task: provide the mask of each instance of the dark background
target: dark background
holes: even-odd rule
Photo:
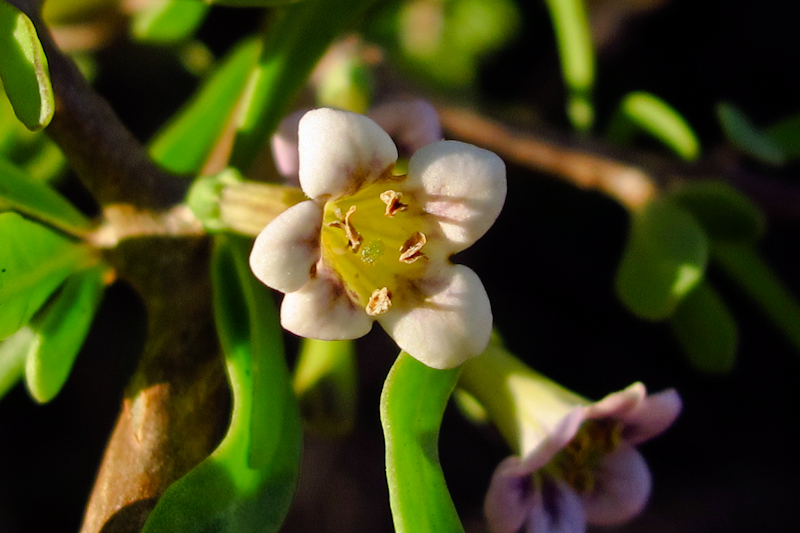
[[[669,433],[641,447],[653,471],[654,489],[650,506],[620,532],[741,532],[783,530],[799,523],[793,503],[798,493],[797,389],[800,354],[725,276],[712,267],[709,277],[736,317],[741,331],[737,367],[727,376],[705,376],[691,369],[666,325],[641,322],[624,309],[613,294],[613,278],[627,231],[627,213],[605,197],[584,191],[510,164],[508,205],[490,234],[458,258],[479,272],[492,301],[496,324],[512,350],[539,370],[592,399],[642,380],[652,391],[676,386],[685,401],[684,413]],[[720,100],[732,101],[763,126],[800,111],[798,7],[787,1],[672,0],[658,10],[632,21],[599,56],[596,98],[600,132],[621,96],[632,90],[651,90],[681,111],[698,132],[706,154],[713,154],[724,142],[712,110]],[[21,385],[0,402],[0,533],[76,531],[144,333],[143,311],[135,294],[122,283],[109,289],[98,318],[67,385],[56,400],[42,407],[32,402]],[[379,328],[359,343],[360,411],[356,431],[340,442],[308,435],[301,489],[285,529],[289,531],[391,531],[391,520],[383,475],[383,446],[378,415],[378,396],[395,351]],[[520,2],[524,28],[505,50],[485,63],[480,84],[481,103],[493,107],[530,106],[557,132],[568,133],[553,35],[541,2]],[[191,91],[193,81],[165,51],[133,44],[121,39],[99,54],[100,67],[96,85],[138,137],[145,141]],[[470,531],[482,531],[480,507],[493,467],[509,452],[494,432],[473,428],[449,408],[441,433],[441,459],[456,505]],[[796,295],[800,295],[796,253],[800,210],[792,217],[771,215],[761,250]],[[251,12],[216,8],[200,34],[217,53],[225,49],[237,36],[255,28]],[[749,171],[778,179],[788,187],[797,186],[797,164],[776,171],[745,160],[740,163]]]

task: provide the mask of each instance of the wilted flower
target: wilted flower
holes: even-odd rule
[[[591,402],[571,392],[525,366],[501,348],[493,345],[484,355],[465,365],[460,384],[483,404],[492,419],[518,454],[505,459],[495,470],[487,495],[484,508],[491,533],[515,533],[525,526],[528,533],[577,533],[585,531],[587,524],[612,525],[630,520],[644,508],[650,494],[651,480],[647,465],[635,446],[665,431],[675,420],[681,409],[681,399],[673,389],[648,396],[644,385],[636,383],[597,402]]]
[[[377,319],[403,350],[435,369],[453,367],[481,352],[488,342],[492,319],[488,296],[474,271],[449,262],[449,256],[470,246],[492,226],[504,202],[506,188],[504,163],[493,153],[458,141],[439,141],[421,148],[411,157],[407,175],[397,176],[393,171],[399,152],[388,134],[369,118],[353,113],[324,108],[308,112],[300,121],[298,132],[300,185],[310,200],[295,205],[276,218],[258,235],[249,261],[254,274],[268,286],[286,293],[281,309],[281,325],[298,335],[325,340],[353,339],[365,335]]]

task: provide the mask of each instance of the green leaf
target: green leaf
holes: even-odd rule
[[[15,333],[4,340],[0,341],[0,400],[17,383],[22,376],[24,369],[27,354],[34,339],[34,334],[30,327],[24,326]]]
[[[229,429],[221,444],[207,459],[167,489],[146,522],[142,533],[188,532],[243,533],[277,532],[287,512],[296,486],[302,441],[302,427],[286,366],[278,317],[269,291],[251,275],[247,262],[250,242],[231,238],[218,238],[212,265],[215,317],[233,396],[233,410]]]
[[[222,5],[232,7],[272,7],[279,6],[301,2],[306,0],[205,0],[212,4]]]
[[[95,260],[91,249],[84,245],[78,244],[36,223],[27,220],[14,212],[0,213],[0,254],[0,340],[16,331],[28,321],[69,274],[86,266]]]
[[[210,8],[207,3],[196,0],[156,0],[134,14],[131,31],[137,40],[149,43],[162,44],[173,44],[189,39],[203,22]]]
[[[33,24],[25,14],[3,1],[0,1],[0,78],[17,117],[30,130],[35,131],[46,127],[52,118],[54,110],[54,97],[50,81],[47,60]]]
[[[388,374],[381,397],[380,411],[386,447],[386,471],[395,530],[399,533],[447,533],[464,531],[449,493],[439,461],[438,450],[438,436],[446,404],[457,382],[460,369],[440,370],[430,368],[402,351]]]
[[[703,372],[712,373],[727,373],[733,369],[738,343],[738,329],[734,319],[716,291],[705,281],[699,284],[680,304],[670,320],[673,333],[682,346],[692,366]]]
[[[762,258],[752,243],[715,242],[712,248],[713,258],[726,274],[744,290],[783,333],[796,349],[800,350],[800,305],[780,279]]]
[[[238,120],[230,164],[245,174],[277,125],[288,105],[305,82],[314,66],[333,40],[361,13],[376,0],[309,0],[286,8],[277,14],[273,24],[266,33],[264,45],[257,66],[251,74]]]
[[[149,151],[154,160],[172,172],[176,173],[193,174],[198,172],[207,159],[229,120],[245,87],[249,74],[256,62],[261,44],[253,39],[244,40],[232,50],[216,70],[203,84],[190,101],[151,141]]]
[[[575,128],[582,131],[591,128],[594,118],[591,96],[594,81],[595,58],[589,24],[583,0],[546,0],[556,37],[564,82],[570,94],[568,101],[568,114]]]
[[[764,232],[766,222],[764,214],[748,197],[727,183],[716,180],[704,180],[681,184],[669,194],[670,198],[694,217],[712,240],[724,240],[744,242],[756,241]]]
[[[641,209],[632,213],[631,224],[628,239],[616,277],[616,291],[621,300],[633,313],[642,318],[652,320],[663,320],[672,314],[683,297],[687,295],[703,278],[708,258],[708,243],[705,235],[696,221],[682,209],[666,199],[656,199]]]
[[[778,147],[786,158],[793,159],[800,159],[800,114],[785,119],[770,127],[766,133],[774,145]]]
[[[45,184],[35,182],[30,180],[24,171],[5,160],[0,155],[0,211],[12,209],[24,214],[35,218],[70,233],[79,234],[87,233],[92,227],[91,222],[68,201],[57,192]]]
[[[663,100],[649,93],[643,92],[631,92],[623,98],[610,124],[608,134],[609,139],[620,144],[628,144],[638,128],[660,141],[685,160],[694,160],[699,157],[700,147],[696,134],[685,119],[673,108]]]
[[[30,394],[38,403],[47,403],[55,397],[66,382],[76,358],[88,333],[102,298],[105,285],[103,277],[108,267],[101,265],[70,276],[52,302],[35,317],[30,326],[34,333],[34,339],[29,351],[25,367],[26,383]]]
[[[758,129],[741,110],[729,103],[719,103],[716,108],[718,119],[724,133],[731,144],[743,152],[764,163],[776,166],[785,164],[786,157],[779,145],[774,142],[769,136]]]
[[[357,372],[355,348],[353,341],[325,341],[313,339],[303,339],[300,353],[293,380],[294,389],[298,397],[306,428],[327,436],[341,436],[352,430],[355,423],[357,405]]]
[[[48,181],[56,177],[64,170],[66,161],[61,151],[49,137],[42,132],[33,132],[29,130],[15,117],[13,108],[0,84],[0,153],[12,163],[25,170],[33,181]]]

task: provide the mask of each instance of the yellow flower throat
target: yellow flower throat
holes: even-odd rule
[[[430,222],[414,196],[400,189],[403,177],[397,177],[365,186],[352,195],[346,196],[327,202],[324,207],[321,237],[322,259],[339,274],[350,298],[372,316],[383,314],[409,289],[412,280],[421,277],[428,265],[429,259],[426,253],[426,245],[431,232]]]

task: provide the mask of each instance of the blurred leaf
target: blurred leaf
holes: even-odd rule
[[[781,121],[769,128],[766,133],[774,145],[778,147],[786,158],[793,159],[800,159],[800,113]]]
[[[3,1],[0,1],[0,73],[6,93],[18,118],[28,129],[35,131],[44,128],[52,118],[54,110],[54,97],[50,81],[47,60],[33,24],[25,14]]]
[[[108,267],[104,266],[96,266],[90,269],[70,276],[50,304],[39,313],[33,320],[30,327],[34,332],[34,338],[29,350],[25,368],[26,385],[31,396],[39,403],[46,403],[53,399],[64,385],[71,371],[74,362],[90,329],[104,292],[104,274]]]
[[[9,212],[0,214],[0,266],[0,340],[17,330],[26,323],[69,274],[89,264],[93,259],[93,253],[88,247],[75,243],[43,226],[27,220],[15,213]]]
[[[0,341],[0,400],[17,383],[22,376],[24,369],[27,354],[34,339],[34,333],[29,327],[24,326],[15,333],[4,340]]]
[[[339,436],[351,431],[355,423],[357,404],[357,372],[355,355],[355,347],[353,341],[325,341],[313,339],[303,339],[300,353],[293,380],[294,389],[298,397],[305,425],[309,429],[328,436]]]
[[[316,90],[316,101],[319,106],[334,107],[364,114],[370,106],[373,94],[373,82],[369,68],[359,57],[348,57],[338,62],[326,71]]]
[[[642,318],[652,320],[663,320],[672,314],[681,300],[700,282],[703,277],[708,258],[708,244],[704,233],[696,221],[686,212],[666,199],[656,199],[643,208],[632,213],[628,239],[616,277],[616,291],[621,300],[633,313]]]
[[[594,114],[591,97],[594,81],[595,58],[590,28],[583,0],[545,0],[552,22],[558,48],[564,82],[569,93],[567,106],[569,118],[575,128],[582,131],[591,128],[594,118]]]
[[[91,222],[68,201],[57,192],[46,185],[32,181],[26,176],[25,172],[6,161],[0,155],[0,211],[12,209],[29,216],[36,218],[70,233],[81,234],[93,228]]]
[[[59,175],[65,167],[66,161],[60,149],[42,132],[31,132],[15,117],[13,109],[0,84],[0,153],[12,163],[25,170],[33,181],[48,181]]]
[[[250,75],[241,111],[237,118],[237,130],[231,156],[230,164],[245,174],[260,150],[264,147],[290,102],[307,79],[311,71],[330,43],[370,5],[377,0],[310,0],[286,7],[277,13],[272,25],[268,28],[258,65]]]
[[[444,533],[464,531],[449,493],[439,461],[438,448],[439,432],[445,408],[458,379],[460,369],[440,370],[430,368],[402,351],[388,374],[381,397],[380,410],[386,448],[386,471],[395,530],[399,533]]]
[[[677,111],[664,101],[654,95],[644,92],[631,92],[623,98],[610,124],[608,134],[609,139],[620,144],[628,144],[638,129],[642,130],[662,142],[684,160],[694,160],[699,157],[700,145],[695,133],[687,122]]]
[[[727,183],[716,180],[704,180],[682,184],[669,194],[670,198],[694,217],[712,240],[726,240],[744,242],[751,242],[756,240],[763,234],[766,222],[764,214],[748,197]]]
[[[507,0],[421,0],[413,2],[387,2],[382,10],[365,25],[364,30],[370,39],[378,41],[386,47],[394,57],[395,61],[412,74],[443,89],[458,89],[461,93],[475,83],[481,58],[505,45],[515,34],[520,25],[520,10],[514,2]]]
[[[205,0],[212,4],[234,7],[268,7],[281,6],[301,2],[306,0]]]
[[[729,103],[719,103],[716,108],[717,116],[723,131],[730,143],[741,151],[764,163],[777,166],[784,164],[786,159],[785,155],[777,144],[766,134],[759,130],[740,109]]]
[[[210,8],[207,3],[197,0],[157,0],[148,4],[142,9],[136,11],[133,17],[131,31],[133,36],[140,41],[157,44],[170,44],[179,42],[190,38],[203,22]]]
[[[673,333],[682,346],[692,366],[703,372],[712,373],[727,373],[733,369],[738,343],[738,329],[735,321],[719,295],[707,282],[703,281],[681,302],[670,320]]]
[[[220,137],[245,87],[250,72],[255,64],[261,44],[252,38],[242,42],[233,49],[185,106],[155,137],[150,144],[150,155],[160,164],[174,173],[194,174],[200,170]]]
[[[118,9],[119,0],[48,0],[43,3],[42,14],[45,21],[50,25],[78,24],[82,22],[101,17]]]
[[[715,242],[712,248],[713,256],[719,266],[751,297],[767,316],[771,320],[782,330],[786,338],[793,344],[796,349],[800,350],[800,305],[780,279],[762,258],[752,243]]]
[[[255,280],[248,268],[249,241],[219,238],[215,248],[212,269],[216,321],[233,397],[233,410],[229,430],[220,445],[207,459],[167,489],[146,522],[142,533],[188,532],[245,533],[277,532],[289,508],[298,477],[302,438],[301,423],[286,366],[278,317],[268,289]]]

